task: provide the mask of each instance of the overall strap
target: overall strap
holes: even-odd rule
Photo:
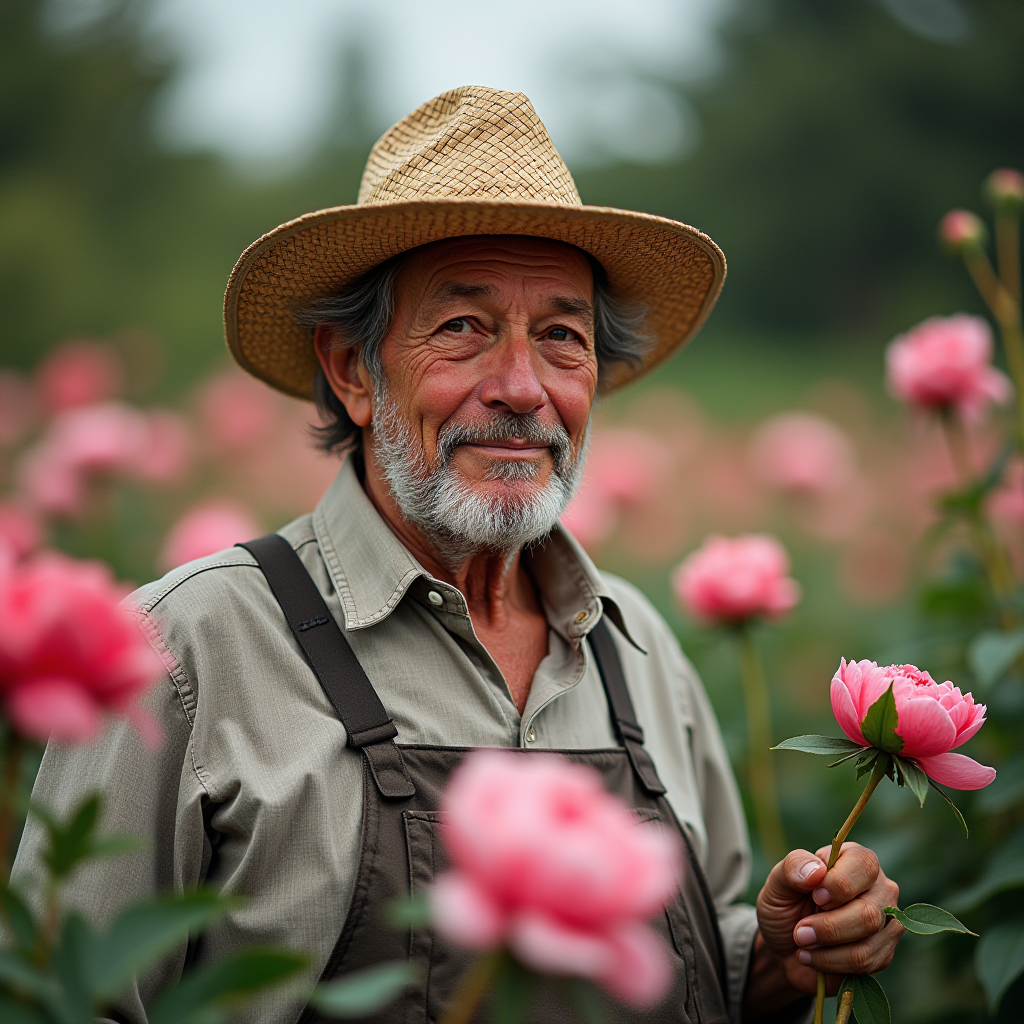
[[[284,538],[275,533],[239,545],[255,557],[268,582],[305,657],[346,730],[348,745],[362,750],[381,795],[390,798],[406,798],[415,795],[415,787],[394,739],[398,732],[340,628],[298,555]]]
[[[626,683],[620,658],[606,620],[603,616],[588,633],[618,736],[626,751],[636,775],[647,792],[653,796],[662,795],[667,791],[659,778],[653,761],[643,745],[643,731],[637,722],[633,705]]]

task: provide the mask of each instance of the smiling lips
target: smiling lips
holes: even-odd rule
[[[465,442],[460,446],[474,449],[503,458],[529,458],[546,451],[550,451],[550,445],[536,442],[517,439],[512,439],[507,441]]]

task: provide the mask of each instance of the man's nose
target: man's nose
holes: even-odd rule
[[[489,408],[521,414],[538,411],[546,402],[546,392],[538,374],[536,350],[526,334],[515,331],[495,347],[487,376],[483,382],[480,395],[481,401]]]

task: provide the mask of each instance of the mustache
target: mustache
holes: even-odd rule
[[[572,444],[567,430],[560,424],[543,424],[536,413],[517,414],[511,413],[499,413],[483,422],[475,422],[470,424],[454,423],[444,428],[439,432],[437,444],[437,458],[441,467],[447,466],[456,449],[463,444],[486,444],[498,442],[521,441],[545,445],[552,450],[555,472],[559,473],[572,463]]]

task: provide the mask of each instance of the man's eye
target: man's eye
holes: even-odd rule
[[[571,331],[563,327],[556,327],[551,329],[547,333],[547,337],[556,341],[564,341],[574,337],[574,332]]]
[[[472,328],[467,318],[455,318],[448,321],[443,325],[442,330],[451,333],[469,333]]]

